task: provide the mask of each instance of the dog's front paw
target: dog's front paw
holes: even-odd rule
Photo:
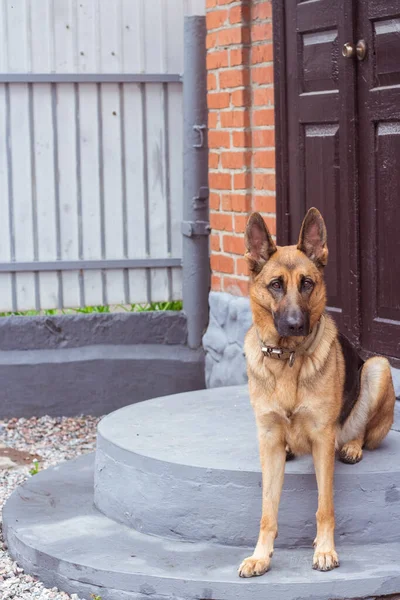
[[[323,571],[329,571],[339,566],[339,561],[338,556],[335,550],[332,550],[327,552],[323,552],[316,550],[314,554],[313,561],[313,569]]]
[[[248,578],[256,576],[260,576],[264,574],[269,570],[270,562],[270,558],[266,559],[259,559],[252,557],[248,557],[243,561],[238,570],[239,577]]]

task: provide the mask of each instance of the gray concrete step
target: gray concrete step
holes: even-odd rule
[[[205,542],[191,543],[146,535],[111,520],[98,511],[93,505],[93,456],[89,455],[42,472],[30,479],[15,491],[7,503],[3,515],[6,538],[11,554],[26,571],[38,576],[48,586],[55,586],[89,600],[92,594],[99,594],[103,600],[190,600],[194,599],[245,600],[307,600],[311,598],[320,600],[362,598],[394,594],[400,592],[400,543],[348,545],[339,540],[338,550],[341,561],[340,568],[328,573],[313,571],[311,567],[312,548],[277,549],[273,559],[271,571],[261,578],[244,580],[237,577],[237,566],[251,550],[243,547],[225,547]]]
[[[183,345],[144,344],[120,345],[96,344],[89,346],[26,350],[16,350],[0,351],[0,377],[3,384],[0,388],[0,418],[52,415],[57,416],[68,416],[82,414],[101,415],[135,402],[139,402],[152,397],[204,388],[204,355],[202,349],[192,350]]]
[[[105,417],[99,424],[95,474],[95,504],[104,514],[139,531],[170,538],[212,542],[236,546],[250,546],[256,543],[261,509],[261,478],[254,418],[246,386],[197,391],[156,399],[124,408]],[[373,452],[366,451],[363,460],[358,465],[347,465],[337,462],[335,472],[335,502],[337,525],[337,540],[347,544],[398,542],[400,538],[400,433],[392,431],[379,449]],[[279,514],[279,536],[276,543],[277,547],[309,546],[315,537],[315,514],[317,507],[317,488],[311,456],[305,456],[288,463]]]

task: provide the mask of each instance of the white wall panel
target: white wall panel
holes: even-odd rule
[[[169,300],[181,298],[181,268],[62,270],[62,261],[181,257],[182,181],[182,86],[178,83],[117,83],[18,83],[0,84],[0,209],[3,215],[0,224],[0,262],[59,261],[60,268],[54,271],[0,274],[0,311]],[[7,0],[0,0],[0,72],[5,73],[172,73],[183,73],[183,23],[185,14],[204,14],[204,0]]]

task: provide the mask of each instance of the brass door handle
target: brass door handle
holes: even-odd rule
[[[356,48],[354,44],[348,42],[346,43],[345,43],[342,49],[342,54],[344,58],[352,58],[356,56]]]
[[[342,49],[342,56],[345,58],[356,58],[361,61],[365,59],[367,52],[367,45],[364,39],[358,41],[356,45],[350,42],[345,43]]]

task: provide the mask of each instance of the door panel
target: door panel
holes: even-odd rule
[[[303,55],[302,68],[302,77],[301,79],[303,92],[312,92],[332,90],[337,90],[338,86],[338,38],[337,29],[332,29],[327,31],[302,34]]]
[[[396,85],[400,84],[400,67],[399,63],[400,47],[400,19],[386,19],[379,21],[372,21],[373,29],[374,50],[375,60],[371,61],[374,69],[374,87]]]
[[[379,209],[377,215],[376,245],[378,249],[377,260],[377,318],[382,319],[388,319],[400,321],[400,298],[398,277],[400,273],[399,233],[400,211],[400,122],[394,122],[388,123],[380,122],[377,127],[375,156],[377,160],[377,187],[376,194],[378,199],[385,199],[384,209]]]
[[[342,100],[354,91],[355,68],[353,64],[347,64],[341,56],[340,49],[353,25],[353,1],[344,0],[334,3],[329,0],[315,0],[311,2],[299,2],[286,0],[286,70],[288,137],[288,200],[290,217],[288,240],[277,240],[281,243],[296,243],[302,220],[308,208],[315,206],[321,211],[326,221],[328,232],[329,260],[326,273],[329,308],[341,328],[353,341],[358,340],[357,292],[358,288],[357,269],[357,252],[353,251],[355,243],[355,231],[352,227],[352,219],[354,189],[355,107],[354,96],[350,100],[350,111],[345,110]],[[355,274],[349,277],[349,269]]]
[[[400,359],[400,0],[305,0],[272,0],[278,25],[275,37],[275,47],[279,61],[275,61],[277,102],[278,204],[278,241],[283,244],[296,242],[302,218],[311,205],[320,209],[326,221],[328,230],[329,262],[326,271],[329,310],[334,314],[340,328],[355,345],[369,353],[377,353]],[[344,43],[355,43],[361,39],[367,42],[367,53],[364,61],[342,57],[341,50]]]
[[[361,345],[366,350],[400,358],[400,244],[399,240],[400,208],[400,3],[389,0],[382,2],[364,0],[359,3],[358,22],[358,33],[367,41],[368,53],[366,59],[358,65],[359,118],[360,221],[361,287],[362,293],[360,298],[362,315]]]
[[[319,204],[319,208],[330,227],[329,235],[330,239],[329,248],[329,270],[327,280],[327,291],[331,307],[339,307],[341,295],[341,280],[338,266],[341,245],[340,212],[336,210],[340,203],[339,176],[340,167],[339,154],[339,126],[336,124],[306,125],[305,130],[304,166],[306,179],[306,207],[310,208],[313,197]]]

